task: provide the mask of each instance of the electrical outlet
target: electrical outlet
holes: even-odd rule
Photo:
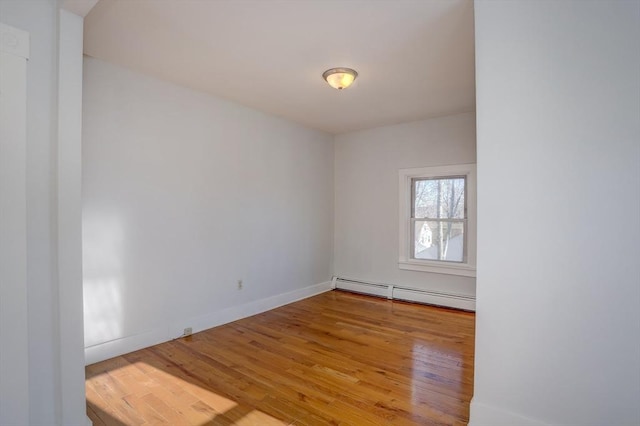
[[[241,290],[243,287],[243,280],[238,280],[237,282],[237,286],[238,290]]]
[[[190,327],[186,328],[185,328],[183,332],[183,336],[188,336],[192,334],[192,328]]]

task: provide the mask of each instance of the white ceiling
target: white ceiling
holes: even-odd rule
[[[85,54],[160,78],[202,91],[330,133],[338,133],[475,110],[473,0],[256,0],[250,1],[208,0],[100,0],[85,19]],[[358,71],[359,77],[350,89],[340,91],[330,88],[321,77],[322,72],[331,67],[351,67]]]
[[[62,8],[75,14],[84,18],[92,8],[97,4],[98,0],[62,0]]]

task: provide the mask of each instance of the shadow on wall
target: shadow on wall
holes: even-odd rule
[[[122,224],[116,217],[106,217],[83,212],[83,287],[84,309],[84,331],[85,347],[89,347],[122,337],[124,319],[123,314],[123,258],[124,232]]]

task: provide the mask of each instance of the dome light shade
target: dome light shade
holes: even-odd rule
[[[334,88],[340,90],[344,89],[350,86],[359,74],[355,70],[348,68],[333,68],[324,72],[322,75],[329,85]]]

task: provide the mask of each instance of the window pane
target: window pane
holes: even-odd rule
[[[464,262],[464,234],[465,222],[433,221],[424,221],[416,220],[414,230],[414,259],[437,260],[455,262]]]
[[[413,209],[415,218],[424,218],[443,219],[450,218],[463,219],[465,214],[465,177],[456,177],[452,178],[414,180]]]

